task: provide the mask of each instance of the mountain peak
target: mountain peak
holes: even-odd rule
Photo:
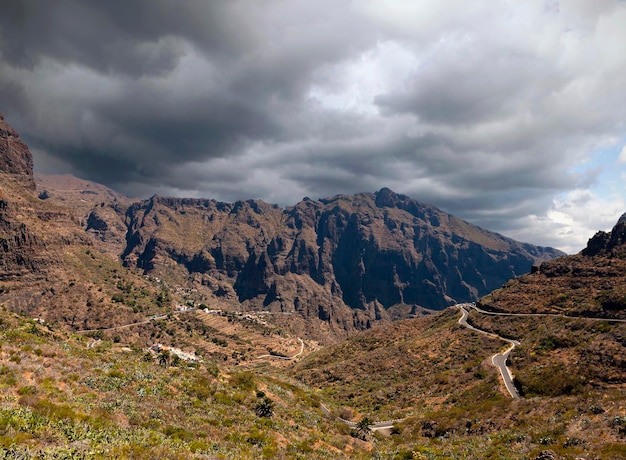
[[[375,193],[376,199],[376,205],[379,207],[393,207],[397,204],[399,196],[394,192],[390,188],[384,187],[379,190],[379,191]]]
[[[16,178],[21,183],[28,188],[32,190],[36,189],[33,173],[33,157],[27,146],[22,140],[19,135],[5,120],[4,116],[0,112],[0,173],[8,174]]]

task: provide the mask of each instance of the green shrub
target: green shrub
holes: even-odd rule
[[[19,388],[17,392],[19,396],[28,395],[34,395],[38,393],[37,387],[33,386],[25,386],[20,388]]]
[[[251,391],[256,388],[256,384],[253,373],[246,371],[234,373],[231,377],[230,384],[235,387],[245,390]]]

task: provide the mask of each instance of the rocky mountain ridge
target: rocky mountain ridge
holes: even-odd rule
[[[382,188],[379,192],[337,196],[327,199],[313,200],[306,198],[292,207],[283,208],[256,200],[221,203],[214,200],[155,197],[131,205],[126,214],[128,229],[125,249],[122,255],[125,264],[161,276],[189,277],[215,294],[236,299],[247,309],[280,312],[295,312],[342,329],[369,327],[373,321],[403,317],[416,313],[421,308],[440,309],[456,302],[476,300],[514,276],[528,272],[533,264],[561,255],[559,251],[518,242],[479,228],[434,207]]]
[[[30,190],[35,190],[35,184],[33,172],[33,158],[28,148],[19,135],[4,119],[4,115],[0,112],[0,171],[4,176],[5,181],[10,178],[18,181],[21,185]]]
[[[34,193],[36,189],[33,172],[33,158],[28,148],[15,131],[6,122],[0,113],[0,280],[14,280],[23,277],[44,277],[48,268],[57,264],[59,258],[58,253],[63,246],[77,242],[87,243],[88,239],[81,230],[75,217],[68,208],[43,205]]]
[[[126,289],[131,285],[151,294],[155,289],[141,277],[125,271],[116,253],[113,257],[106,254],[106,248],[88,234],[80,221],[80,209],[92,209],[93,203],[84,208],[85,201],[77,200],[65,201],[53,198],[44,190],[37,191],[32,167],[33,159],[29,149],[16,132],[0,116],[0,303],[4,308],[33,317],[44,318],[52,323],[68,325],[76,329],[116,324],[140,317],[138,307],[114,301],[122,284]]]

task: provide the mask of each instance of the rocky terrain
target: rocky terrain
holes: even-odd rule
[[[626,218],[621,218],[611,232],[599,232],[579,255],[563,257],[555,250],[527,245],[478,228],[432,207],[385,189],[375,193],[304,201],[285,209],[256,200],[225,203],[208,200],[155,197],[132,201],[102,186],[68,176],[33,176],[31,152],[0,116],[0,390],[0,458],[373,458],[583,458],[624,459],[626,370],[625,276]],[[490,359],[510,344],[459,325],[460,311],[449,304],[480,298],[467,320],[478,329],[519,341],[509,359],[521,399],[511,399]],[[387,436],[368,432],[368,422],[391,419]],[[423,312],[426,306],[429,316],[388,322]],[[174,350],[201,360],[186,362]]]
[[[13,311],[42,318],[77,329],[86,328],[96,325],[118,324],[133,318],[139,318],[139,308],[158,309],[149,301],[157,296],[161,289],[123,268],[118,258],[109,256],[85,230],[85,226],[81,225],[81,209],[87,208],[81,201],[68,203],[52,198],[46,190],[37,191],[32,168],[33,160],[28,148],[13,129],[0,116],[0,304]],[[145,290],[148,294],[133,305],[113,300],[118,293],[120,284],[134,292]]]
[[[133,201],[99,185],[69,176],[37,175],[37,182],[47,203],[71,206],[97,248],[113,258],[120,256],[126,266],[170,283],[199,289],[207,297],[215,296],[244,310],[297,313],[287,324],[298,335],[315,334],[317,339],[333,340],[349,331],[367,328],[377,321],[395,319],[443,308],[458,301],[475,300],[514,276],[528,272],[532,265],[562,254],[555,250],[520,243],[474,226],[442,211],[386,189],[372,194],[343,195],[315,201],[307,198],[294,206],[285,209],[256,200],[222,203],[207,199],[185,199],[154,196],[147,200]]]
[[[477,302],[477,308],[470,308],[468,323],[492,336],[459,327],[460,311],[454,307],[424,318],[400,321],[352,336],[340,344],[327,347],[301,361],[293,370],[298,379],[323,389],[322,396],[344,406],[342,417],[367,417],[373,420],[401,419],[394,428],[399,440],[414,439],[416,446],[412,451],[454,458],[585,458],[619,459],[626,457],[626,314],[625,276],[626,218],[622,216],[611,232],[598,232],[580,254],[553,259],[534,268],[532,273],[515,278]],[[520,399],[513,399],[505,389],[491,358],[511,345],[496,336],[516,341],[507,363]]]
[[[0,261],[0,279],[4,281],[18,280],[22,277],[31,278],[40,278],[45,276],[51,267],[58,262],[59,251],[66,245],[86,243],[88,239],[77,224],[76,219],[67,207],[42,206],[35,194],[35,182],[33,174],[33,158],[28,148],[15,131],[5,122],[4,118],[0,115]]]
[[[3,182],[10,182],[15,181],[25,188],[31,190],[35,190],[35,184],[33,172],[33,158],[27,146],[21,139],[18,133],[5,121],[4,117],[0,112],[0,170],[3,175]]]
[[[106,186],[77,178],[69,174],[63,175],[34,174],[39,198],[53,204],[70,208],[88,234],[94,238],[99,250],[104,250],[110,257],[117,259],[124,249],[126,244],[126,234],[125,213],[133,200],[112,190]]]

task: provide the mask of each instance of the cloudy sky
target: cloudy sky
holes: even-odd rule
[[[626,2],[618,0],[437,0],[122,0],[22,0],[3,3],[0,19],[0,110],[32,147],[38,172],[69,173],[106,184],[133,197],[160,194],[233,200],[253,197],[287,206],[306,196],[314,198],[379,189],[385,186],[517,239],[577,253],[597,229],[609,229],[626,209],[626,53]]]

